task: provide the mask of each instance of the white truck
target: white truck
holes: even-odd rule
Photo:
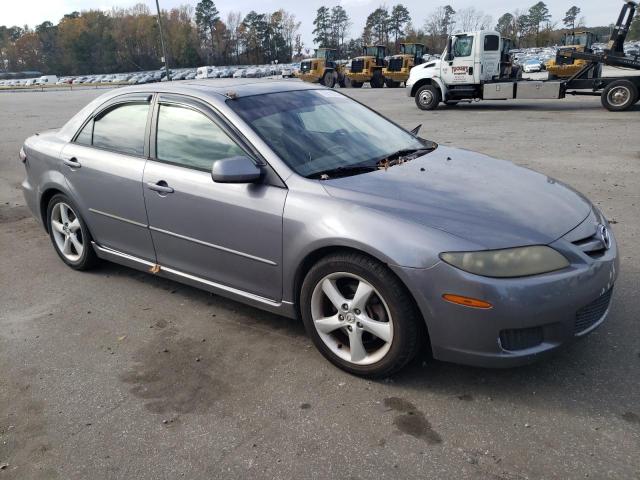
[[[512,47],[510,40],[502,38],[498,32],[486,30],[454,34],[448,38],[447,46],[440,59],[414,66],[406,83],[407,95],[415,98],[416,105],[423,110],[433,110],[442,102],[451,106],[462,100],[554,99],[564,98],[567,94],[600,96],[603,106],[612,112],[630,109],[640,98],[640,58],[625,56],[623,45],[638,5],[633,0],[626,0],[621,12],[607,48],[601,53],[583,52],[567,49],[559,49],[556,62],[571,63],[576,59],[587,60],[586,66],[569,79],[540,81],[522,80],[519,68],[514,66],[512,56],[509,51]],[[620,67],[637,73],[631,76],[605,76],[601,74],[603,66]]]
[[[54,75],[44,75],[36,79],[36,84],[41,85],[54,84],[58,81],[58,77]]]

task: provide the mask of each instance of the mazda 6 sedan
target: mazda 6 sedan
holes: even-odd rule
[[[607,316],[619,265],[616,242],[605,217],[584,196],[550,177],[484,155],[446,147],[423,139],[346,96],[332,90],[299,82],[247,82],[224,87],[204,80],[128,87],[110,91],[89,104],[60,129],[28,137],[19,155],[27,171],[23,189],[30,209],[42,222],[60,259],[76,271],[90,268],[101,258],[182,282],[302,321],[317,348],[331,362],[351,373],[373,377],[387,376],[405,366],[425,343],[436,359],[480,366],[512,366],[530,362],[595,329]]]

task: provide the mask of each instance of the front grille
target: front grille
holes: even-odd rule
[[[388,63],[388,68],[386,68],[390,71],[399,71],[402,69],[404,60],[401,56],[400,58],[391,58]]]
[[[301,64],[300,71],[303,73],[305,73],[311,70],[311,61],[302,61]]]
[[[544,338],[543,335],[543,327],[531,327],[531,328],[500,330],[500,344],[504,350],[513,351],[521,350],[534,347],[542,343]]]
[[[595,300],[586,306],[581,308],[576,312],[576,316],[574,328],[574,335],[579,335],[584,332],[598,322],[603,316],[609,307],[613,289],[612,288]]]
[[[576,240],[572,242],[574,245],[587,255],[593,258],[597,258],[603,255],[606,251],[606,247],[604,243],[598,233],[597,233],[588,237]]]
[[[352,60],[351,67],[351,72],[356,73],[358,73],[362,71],[364,67],[364,60]]]

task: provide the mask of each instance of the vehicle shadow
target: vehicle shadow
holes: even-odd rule
[[[640,395],[640,384],[628,380],[638,369],[638,364],[620,365],[620,355],[610,343],[606,330],[616,324],[614,308],[610,319],[603,327],[587,337],[565,347],[555,354],[531,365],[506,369],[488,369],[447,363],[432,359],[426,349],[413,361],[390,379],[375,381],[392,395],[394,391],[419,395],[426,392],[450,398],[454,401],[492,400],[511,402],[544,408],[549,407],[571,411],[580,408],[582,413],[598,415],[607,412],[619,417],[626,413]],[[285,337],[307,347],[310,343],[301,321],[272,314],[178,282],[110,263],[106,263],[91,274],[127,278],[176,295],[176,302],[190,301],[198,308],[218,311],[215,321],[225,321],[225,317],[232,317],[234,323],[256,328],[273,335],[276,343]],[[357,377],[351,377],[354,382],[363,381]]]
[[[530,102],[526,101],[486,101],[476,102],[461,102],[454,106],[441,105],[434,112],[443,111],[454,111],[458,109],[486,111],[534,111],[538,112],[551,111],[567,111],[571,110],[580,111],[595,111],[600,110],[604,113],[609,113],[614,114],[640,111],[640,102],[624,112],[609,112],[603,109],[599,101],[591,103],[587,103],[583,102],[579,103],[556,101],[534,101]]]
[[[307,337],[302,322],[261,310],[234,300],[229,299],[209,292],[146,272],[136,270],[110,262],[105,262],[97,269],[86,273],[98,275],[132,279],[156,289],[160,289],[174,295],[177,303],[183,303],[186,299],[194,303],[196,307],[205,310],[215,310],[222,313],[215,318],[223,317],[225,312],[233,314],[234,323],[241,323],[246,326],[261,326],[266,331],[271,331],[275,334],[282,335],[302,340]]]

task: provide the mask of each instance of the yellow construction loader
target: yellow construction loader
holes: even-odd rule
[[[383,70],[383,74],[386,86],[390,88],[396,88],[408,80],[410,70],[416,65],[423,63],[422,57],[425,53],[425,45],[418,43],[400,43],[400,53],[392,56],[389,60],[387,65]]]
[[[383,71],[386,52],[386,47],[382,45],[374,46],[363,46],[363,55],[352,59],[350,68],[347,69],[346,75],[350,82],[352,87],[356,88],[360,88],[364,83],[369,82],[372,88],[382,88],[384,85],[384,80]]]
[[[545,67],[549,74],[549,79],[564,78],[570,78],[590,62],[585,60],[568,58],[563,55],[559,55],[545,62]],[[559,53],[565,54],[571,51],[586,53],[593,53],[591,47],[596,38],[592,32],[586,31],[580,31],[564,34],[562,42],[563,46],[559,49]]]
[[[303,60],[301,63],[299,76],[304,82],[318,83],[331,88],[337,83],[343,88],[345,84],[344,66],[337,61],[337,50],[330,48],[319,48],[315,50],[314,58]]]

